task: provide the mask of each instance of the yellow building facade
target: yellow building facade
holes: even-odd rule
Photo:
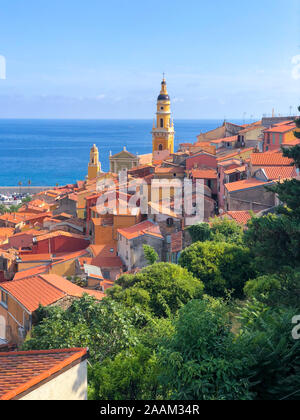
[[[157,106],[156,121],[154,121],[152,133],[153,153],[167,150],[171,153],[174,153],[174,138],[175,134],[173,121],[171,117],[171,105],[170,98],[168,94],[166,81],[164,77],[161,86],[161,90],[157,100]]]
[[[98,149],[95,144],[94,144],[90,152],[90,161],[88,165],[88,179],[91,180],[97,178],[98,173],[101,171],[101,165],[99,159],[99,153]]]

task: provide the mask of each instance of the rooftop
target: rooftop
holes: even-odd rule
[[[208,169],[192,169],[192,176],[193,178],[202,179],[217,179],[217,174],[216,170]]]
[[[11,400],[47,379],[62,370],[75,361],[80,361],[87,356],[87,349],[77,348],[70,349],[48,350],[0,353],[0,400]]]
[[[228,192],[232,192],[242,190],[253,188],[254,188],[265,185],[270,184],[270,182],[262,181],[258,180],[255,178],[251,178],[249,179],[243,180],[235,182],[225,184],[225,188],[226,188]]]
[[[249,220],[250,220],[252,216],[250,212],[248,211],[228,211],[221,216],[228,216],[234,220],[238,223],[244,225],[246,225]]]
[[[292,166],[285,166],[279,167],[281,166],[277,166],[273,167],[271,166],[269,167],[265,167],[261,168],[264,172],[269,180],[287,179],[294,178],[297,176],[296,167]]]
[[[80,297],[85,293],[95,297],[96,299],[100,300],[104,297],[103,293],[90,290],[84,289],[76,285],[62,277],[61,276],[45,274],[41,274],[38,276],[32,277],[19,280],[15,280],[8,282],[1,283],[0,287],[11,295],[26,309],[30,312],[34,312],[40,305],[47,306],[56,302],[66,296]]]
[[[288,166],[292,165],[293,161],[293,160],[283,156],[281,152],[271,153],[266,152],[268,153],[255,153],[251,154],[250,159],[250,163],[254,166],[258,166],[262,167],[267,166]]]
[[[127,228],[122,229],[118,229],[118,233],[125,237],[127,239],[133,239],[146,234],[158,237],[163,238],[162,236],[158,225],[156,225],[150,221],[145,221],[143,222]]]

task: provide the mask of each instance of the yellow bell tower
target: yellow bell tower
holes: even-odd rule
[[[164,76],[161,85],[161,90],[157,100],[157,105],[156,122],[154,121],[152,133],[153,149],[153,153],[167,150],[171,153],[174,153],[174,137],[175,135],[173,119],[171,117],[171,105],[170,98],[167,91],[167,86],[166,81]]]
[[[88,179],[91,180],[97,178],[98,173],[101,171],[101,165],[99,161],[99,153],[98,149],[95,144],[94,144],[90,152],[90,161],[88,165]]]

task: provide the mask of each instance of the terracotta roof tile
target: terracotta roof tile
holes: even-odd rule
[[[290,166],[293,162],[293,160],[283,156],[282,153],[252,153],[250,157],[250,161],[253,167],[254,166],[259,166],[263,167],[268,166]]]
[[[77,234],[70,233],[65,231],[57,230],[58,231],[53,231],[42,235],[38,235],[36,238],[37,242],[41,241],[56,237],[63,236],[73,238],[82,239],[86,239],[86,237],[81,235]]]
[[[65,296],[64,292],[52,286],[48,283],[44,281],[41,277],[33,277],[25,279],[2,283],[0,287],[10,294],[23,306],[30,312],[34,312],[40,305],[47,306],[51,304],[56,302],[61,299]]]
[[[13,279],[13,281],[19,281],[17,280],[27,279],[31,277],[34,277],[40,274],[44,274],[49,272],[50,266],[48,265],[41,265],[41,266],[30,268],[29,269],[20,271],[16,273]]]
[[[127,239],[133,239],[146,234],[148,234],[152,236],[156,236],[162,238],[164,238],[162,236],[158,225],[156,225],[150,221],[145,221],[143,222],[127,228],[122,229],[118,229],[118,233],[125,237]]]
[[[225,184],[225,189],[226,187],[227,191],[231,192],[248,189],[253,188],[260,186],[266,185],[272,183],[272,182],[261,181],[256,179],[257,178],[252,178],[244,180],[243,180],[231,183],[229,183]]]
[[[227,215],[231,218],[235,220],[237,223],[241,224],[246,225],[247,223],[251,218],[252,217],[250,212],[248,211],[228,211],[222,215],[222,217]]]
[[[208,169],[194,169],[190,172],[192,172],[192,177],[198,179],[217,179],[217,174],[216,170]]]
[[[121,269],[123,267],[123,263],[120,257],[117,256],[113,257],[107,257],[97,256],[92,259],[92,265],[102,268],[106,268],[110,267],[119,268]]]
[[[77,360],[87,356],[87,349],[75,348],[72,349],[49,350],[39,351],[14,352],[0,353],[0,400],[9,400],[28,390],[61,370]]]
[[[266,130],[265,129],[265,133],[283,133],[295,130],[296,126],[296,125],[294,122],[288,121],[287,122],[278,124],[273,127],[270,128]]]
[[[210,143],[215,144],[219,144],[225,142],[223,143],[230,142],[236,142],[238,140],[238,136],[236,135],[237,136],[226,137],[215,140],[211,140]]]
[[[261,168],[265,173],[268,179],[271,180],[283,179],[296,178],[297,174],[296,169],[296,167],[292,166],[282,166],[284,167],[277,166],[273,167],[272,166],[268,167],[265,167]]]
[[[241,173],[246,171],[246,166],[244,165],[242,166],[241,166],[228,170],[224,171],[225,174],[228,175],[235,173]]]

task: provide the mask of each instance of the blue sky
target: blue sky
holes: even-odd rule
[[[275,113],[288,114],[290,105],[296,108],[300,102],[300,65],[297,71],[298,58],[292,58],[300,55],[300,0],[252,0],[248,2],[237,0],[217,0],[208,2],[203,0],[167,0],[163,1],[113,0],[108,1],[98,0],[53,0],[49,1],[31,0],[0,0],[0,55],[5,56],[7,64],[6,80],[0,80],[0,118],[153,118],[155,110],[155,100],[159,90],[162,72],[166,74],[175,119],[228,118],[242,118],[244,114],[258,118],[264,113],[270,114],[275,107]]]

